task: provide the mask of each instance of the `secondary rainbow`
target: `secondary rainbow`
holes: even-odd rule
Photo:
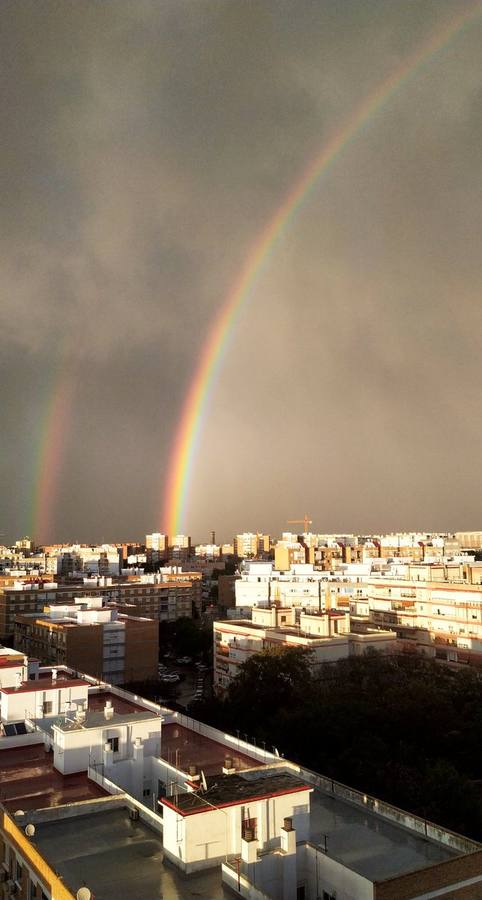
[[[38,450],[36,454],[37,463],[34,483],[35,487],[30,517],[32,536],[36,541],[44,543],[53,539],[52,533],[61,466],[68,436],[75,384],[75,379],[70,360],[71,342],[66,338],[60,345],[58,358],[58,374],[53,378],[51,387],[47,394],[44,412],[42,416]]]
[[[482,5],[478,2],[440,28],[365,98],[345,125],[335,132],[298,179],[257,238],[231,290],[214,319],[203,347],[185,399],[171,451],[161,513],[162,526],[165,533],[172,536],[178,533],[185,522],[187,498],[192,476],[192,471],[205,413],[214,384],[223,360],[229,338],[233,331],[242,308],[277,242],[321,177],[339,155],[397,90],[427,62],[482,13]]]

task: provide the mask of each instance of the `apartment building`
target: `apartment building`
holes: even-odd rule
[[[482,898],[482,845],[283,759],[275,748],[259,747],[122,690],[89,677],[77,678],[67,667],[32,669],[24,656],[5,648],[0,653],[0,895],[41,900],[116,900],[120,895],[147,900],[191,894],[222,900],[224,883],[235,895],[261,900],[336,898],[344,900],[424,900],[428,897]]]
[[[270,552],[271,542],[270,536],[266,534],[256,533],[242,533],[234,536],[233,541],[233,545],[234,555],[240,558],[255,558],[263,554],[267,554]]]
[[[311,651],[311,663],[316,666],[324,662],[331,662],[366,652],[370,649],[385,653],[394,651],[397,645],[396,634],[388,629],[364,627],[352,633],[349,613],[333,609],[316,610],[282,606],[274,604],[269,607],[252,607],[252,619],[233,619],[213,622],[213,688],[219,694],[223,693],[239,672],[239,667],[254,654],[273,648],[294,648]]]
[[[162,621],[173,621],[181,617],[192,617],[193,609],[200,610],[202,603],[201,575],[197,573],[180,573],[169,575],[152,575],[134,576],[116,581],[110,578],[89,578],[80,583],[60,584],[37,577],[33,579],[0,578],[0,641],[13,643],[15,616],[25,614],[42,613],[45,606],[60,603],[70,603],[84,596],[97,596],[120,607],[126,606],[128,614],[144,616]]]
[[[417,651],[449,663],[470,664],[482,668],[482,601],[481,566],[444,566],[438,567],[410,566],[407,578],[381,577],[367,580],[367,600],[353,598],[351,602],[352,615],[362,615],[371,625],[391,629],[397,634],[400,644],[404,649]],[[459,575],[466,576],[463,580],[458,580]]]
[[[43,614],[20,615],[16,617],[14,643],[15,648],[29,656],[36,656],[44,663],[67,666],[114,684],[156,680],[159,655],[159,633],[158,622],[153,619],[122,614],[116,607],[104,607],[102,598],[93,597],[75,598],[74,603],[69,605],[60,604],[45,607]]]
[[[318,609],[339,605],[343,598],[348,598],[353,595],[364,594],[364,583],[370,574],[371,566],[359,564],[346,565],[333,574],[316,568],[311,564],[292,564],[288,571],[279,571],[270,562],[247,561],[241,567],[240,576],[235,583],[236,607],[247,612],[255,605],[260,606],[276,602],[283,606],[310,606]]]
[[[121,574],[122,558],[122,549],[115,545],[103,544],[98,546],[94,545],[89,546],[76,544],[69,546],[63,546],[58,549],[50,548],[45,557],[45,572],[49,574],[67,576],[75,573],[105,576],[117,576]]]

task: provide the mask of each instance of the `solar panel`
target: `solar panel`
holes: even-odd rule
[[[18,735],[25,734],[27,733],[27,729],[25,723],[21,722],[23,723],[17,723],[15,727],[16,729],[16,734]]]
[[[14,725],[5,724],[3,727],[6,736],[13,736],[16,734],[15,727]]]

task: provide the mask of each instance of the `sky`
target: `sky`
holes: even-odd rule
[[[41,541],[129,540],[163,528],[160,515],[171,449],[185,396],[211,322],[234,284],[255,240],[303,171],[368,94],[444,24],[475,4],[461,0],[162,0],[41,0],[2,0],[0,36],[1,85],[0,326],[0,542],[29,534]],[[184,532],[206,542],[212,529],[224,541],[243,530],[280,532],[308,512],[316,532],[362,532],[482,529],[480,474],[482,447],[481,165],[482,111],[482,12],[401,86],[337,158],[285,230],[243,307],[206,412],[192,474]],[[63,409],[53,422],[53,398],[63,388]],[[39,512],[39,484],[44,478],[44,509]]]

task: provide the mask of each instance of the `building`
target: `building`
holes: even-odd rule
[[[218,694],[224,692],[239,671],[239,667],[254,654],[273,648],[294,648],[310,651],[312,664],[317,665],[323,662],[332,662],[353,655],[358,655],[370,649],[385,653],[394,651],[397,644],[396,635],[388,629],[383,630],[366,628],[352,633],[350,629],[350,617],[348,613],[330,609],[318,610],[304,610],[275,604],[269,607],[252,607],[252,619],[230,619],[213,623],[213,688]]]
[[[206,725],[90,677],[77,678],[67,667],[40,667],[14,651],[2,647],[0,651],[0,866],[3,896],[55,900],[117,900],[120,894],[144,900],[193,895],[222,900],[224,882],[235,894],[255,900],[327,899],[351,900],[425,900],[429,897],[482,898],[482,845],[310,771],[281,757],[276,748],[260,747]]]
[[[482,566],[476,566],[413,566],[408,567],[406,578],[400,578],[385,576],[369,579],[367,583],[367,599],[351,600],[352,615],[361,616],[373,626],[394,630],[403,649],[422,653],[448,663],[469,664],[482,668]]]
[[[269,554],[271,545],[270,535],[258,533],[244,533],[238,534],[233,538],[233,545],[234,555],[240,558],[256,558],[265,554]]]
[[[153,619],[121,614],[116,607],[105,607],[101,597],[88,598],[75,598],[74,604],[46,606],[42,615],[17,615],[15,622],[15,648],[29,656],[35,656],[45,663],[67,666],[114,684],[156,680],[159,655],[159,633],[158,622]]]
[[[183,573],[178,569],[173,573],[129,576],[122,580],[102,577],[88,578],[78,583],[59,584],[38,576],[23,580],[13,577],[0,576],[0,640],[6,643],[12,643],[14,639],[14,624],[16,615],[42,613],[45,605],[72,603],[77,598],[97,596],[116,605],[130,615],[146,616],[161,621],[173,621],[181,617],[192,617],[193,610],[200,611],[202,602],[201,573]]]

